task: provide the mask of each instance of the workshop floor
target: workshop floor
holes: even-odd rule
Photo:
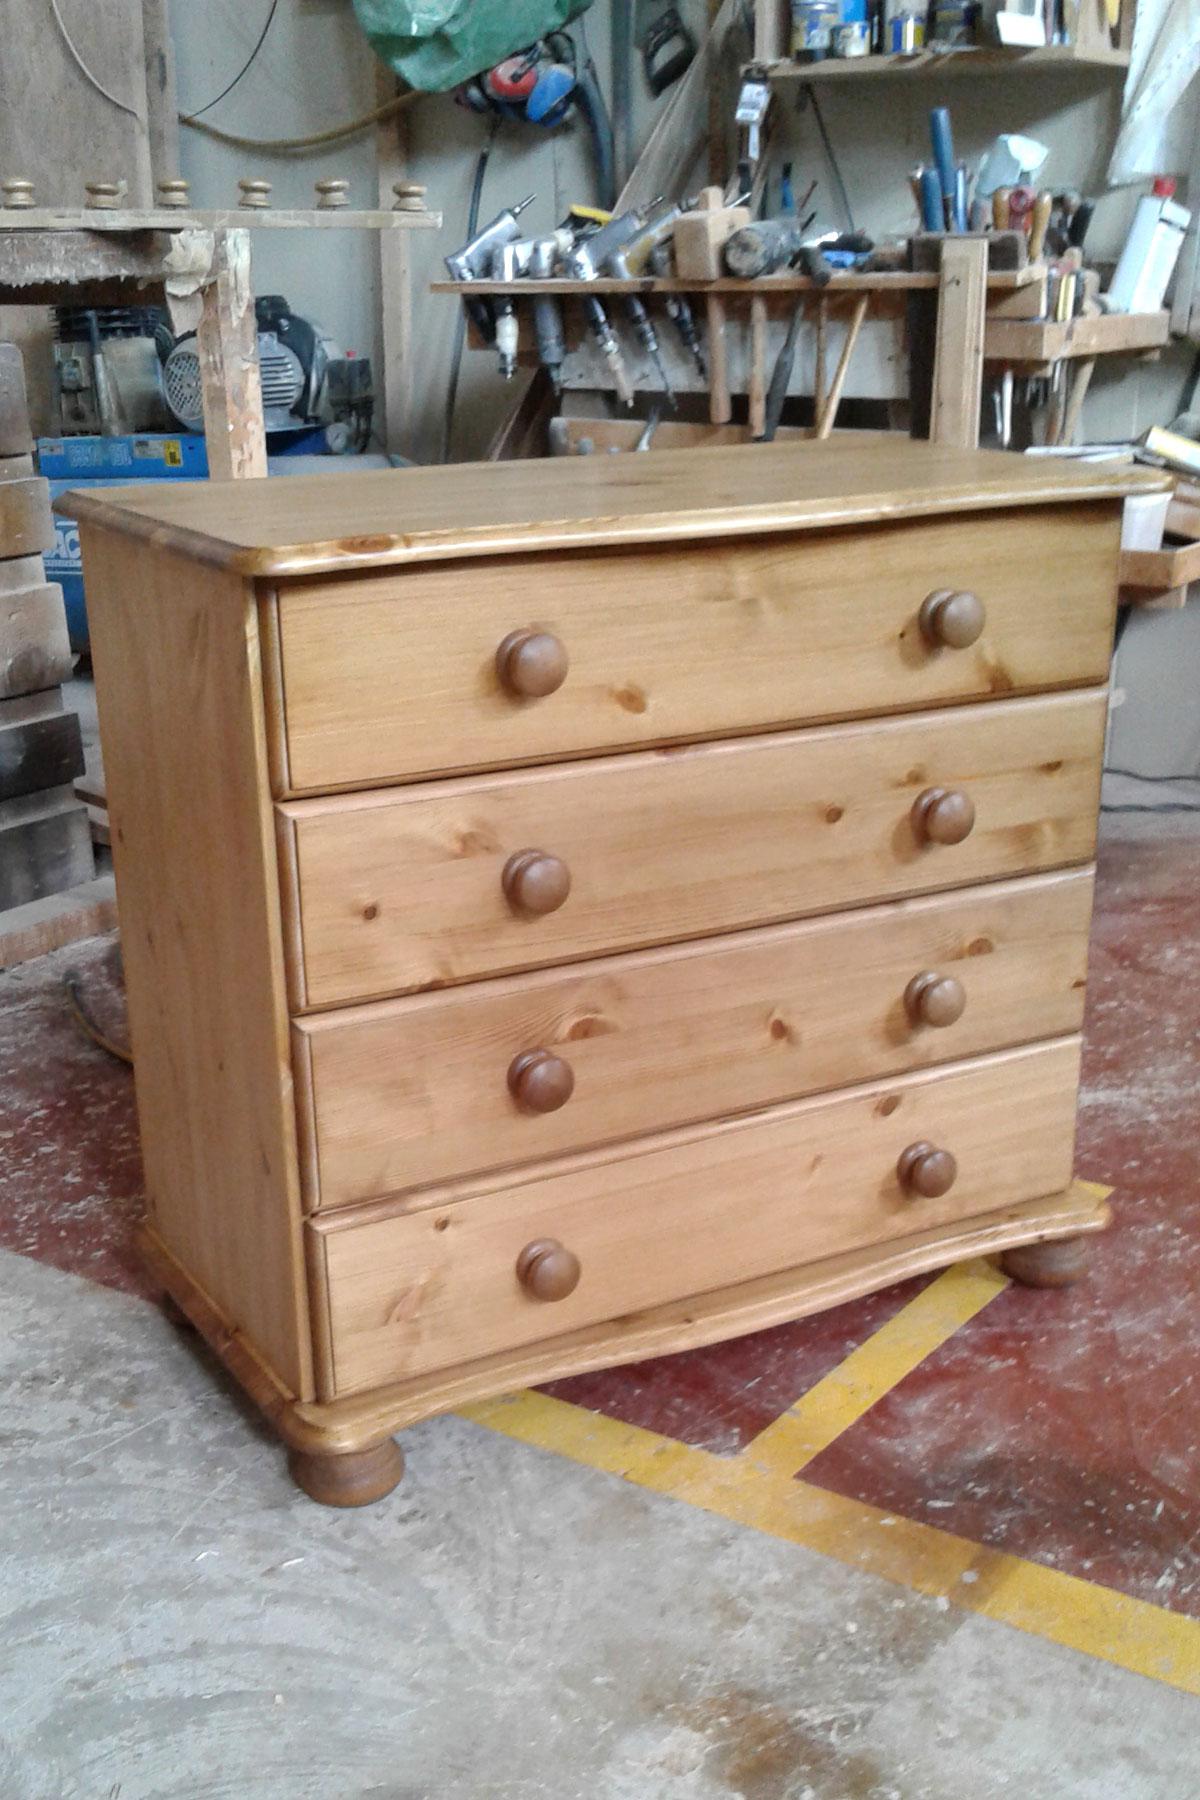
[[[1200,1792],[1200,1134],[1196,1127],[1200,981],[1200,822],[1124,814],[1105,823],[1077,1168],[1112,1189],[1116,1220],[1083,1287],[1059,1295],[1010,1288],[987,1264],[969,1265],[740,1342],[479,1407],[406,1433],[409,1475],[394,1496],[363,1513],[328,1513],[297,1496],[276,1446],[206,1356],[150,1304],[129,1247],[141,1182],[129,1073],[82,1038],[64,1006],[63,974],[77,969],[96,1012],[120,1030],[114,943],[97,939],[0,976],[0,1560],[0,1797],[11,1800],[682,1800],[1186,1800]]]

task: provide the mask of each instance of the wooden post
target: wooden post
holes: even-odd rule
[[[380,384],[383,402],[383,435],[388,451],[398,455],[411,447],[413,438],[412,321],[412,252],[409,232],[384,230],[379,233],[379,256],[382,364]],[[378,123],[376,144],[380,206],[393,205],[393,185],[409,175],[409,150],[406,116],[402,111]],[[376,86],[376,103],[382,105],[395,96],[398,84],[391,71],[379,67]]]
[[[979,439],[987,285],[988,244],[984,237],[946,237],[942,245],[929,439],[965,449],[978,448]]]
[[[764,297],[756,295],[750,300],[749,341],[748,419],[751,438],[758,439],[765,431],[766,406],[767,307]]]
[[[203,412],[210,478],[219,480],[266,477],[267,465],[253,288],[251,278],[249,233],[241,228],[215,233],[211,272],[202,289],[202,307],[197,333],[201,375]]]
[[[768,64],[781,60],[784,54],[784,23],[785,11],[783,0],[754,0],[754,37],[753,52],[755,61]]]
[[[710,292],[705,299],[707,334],[707,354],[710,389],[710,422],[714,424],[728,423],[733,415],[728,380],[728,349],[726,339],[727,314],[724,300]],[[723,196],[719,188],[710,186],[701,193],[699,211],[716,212],[723,207]]]

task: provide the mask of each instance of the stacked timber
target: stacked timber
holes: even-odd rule
[[[71,783],[84,770],[79,716],[64,709],[61,685],[73,669],[61,588],[46,582],[42,554],[54,542],[47,483],[33,474],[32,440],[21,357],[15,345],[0,344],[0,912],[89,881],[94,874],[94,858],[86,808],[77,802]]]

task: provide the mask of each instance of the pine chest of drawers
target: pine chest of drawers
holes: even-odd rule
[[[1027,1280],[1065,1280],[1104,1210],[1072,1180],[1071,1154],[1122,495],[1158,478],[881,440],[478,466],[78,496],[146,1170],[145,1253],[161,1282],[280,1429],[298,1482],[318,1499],[353,1505],[388,1492],[403,1468],[392,1434],[411,1420],[526,1383],[747,1332],[973,1253],[998,1251]]]

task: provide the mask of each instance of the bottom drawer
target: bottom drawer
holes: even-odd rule
[[[1071,1178],[1080,1039],[1072,1037],[785,1106],[747,1118],[677,1131],[608,1153],[545,1164],[518,1179],[413,1196],[420,1210],[337,1216],[308,1225],[317,1291],[324,1289],[325,1397],[349,1394],[550,1337],[656,1305],[1059,1191]],[[922,1144],[950,1152],[952,1159],[920,1160],[907,1186],[898,1173],[907,1149]],[[549,1240],[561,1248],[522,1257]]]

